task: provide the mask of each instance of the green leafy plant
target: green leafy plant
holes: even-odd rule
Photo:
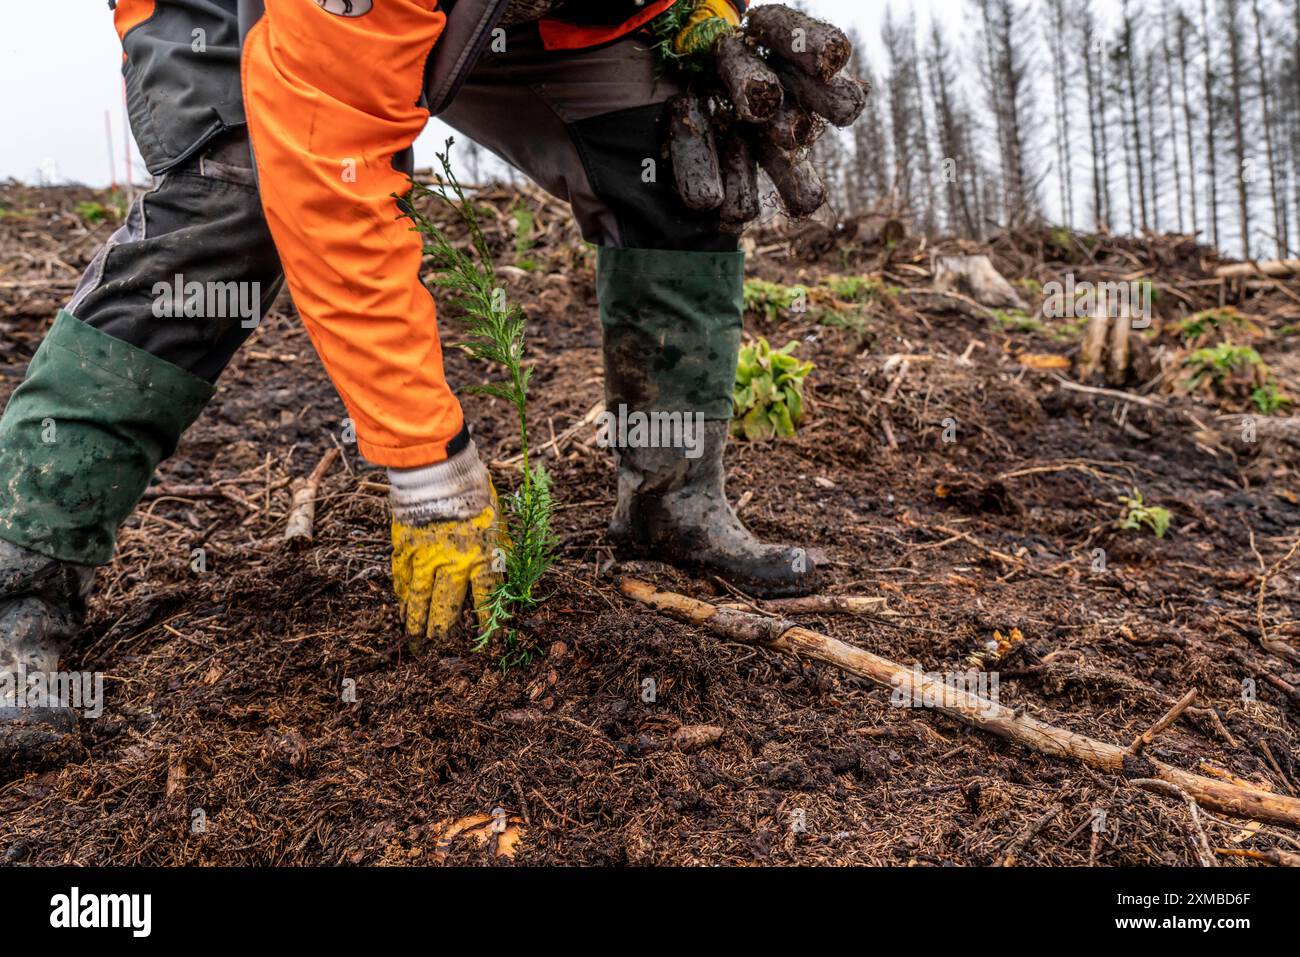
[[[457,346],[472,357],[503,368],[506,378],[469,390],[502,399],[516,409],[522,455],[520,485],[500,498],[507,539],[502,545],[500,570],[504,577],[486,602],[487,624],[475,643],[476,650],[484,650],[498,631],[505,630],[502,666],[526,663],[532,657],[513,628],[506,627],[518,611],[539,605],[539,584],[553,562],[558,541],[552,526],[554,507],[550,476],[541,464],[530,464],[527,409],[527,392],[532,370],[523,363],[527,316],[519,304],[509,302],[496,277],[493,260],[477,209],[467,198],[452,169],[449,155],[455,140],[448,139],[445,152],[436,154],[444,172],[433,189],[413,182],[410,199],[398,199],[424,239],[424,254],[432,258],[436,272],[431,282],[448,293],[447,307],[465,323],[466,339]],[[456,211],[469,229],[470,251],[457,247],[437,224],[415,206],[415,197],[431,197]]]
[[[1269,380],[1253,389],[1251,395],[1251,400],[1259,411],[1265,415],[1273,415],[1283,411],[1291,406],[1294,402],[1291,398],[1280,392],[1275,382]]]
[[[1181,336],[1185,345],[1189,347],[1203,347],[1214,341],[1230,342],[1239,334],[1247,336],[1257,335],[1260,331],[1257,323],[1230,307],[1203,310],[1171,324],[1169,328]]]
[[[1014,332],[1042,332],[1044,328],[1042,321],[1036,317],[1031,316],[1018,309],[993,309],[991,311],[997,324],[1004,330]]]
[[[823,278],[823,284],[836,299],[853,303],[866,303],[872,301],[880,289],[880,281],[868,276],[840,275],[834,275]]]
[[[770,323],[777,322],[782,312],[790,310],[800,305],[806,308],[809,294],[806,288],[799,286],[787,286],[760,279],[750,279],[745,281],[743,289],[743,301],[746,312],[761,315]]]
[[[765,338],[759,338],[756,342],[741,349],[733,395],[732,434],[752,440],[764,440],[776,437],[792,437],[804,411],[803,387],[805,379],[814,367],[812,362],[802,362],[792,354],[799,344],[793,340],[780,350],[773,350]]]
[[[1184,359],[1183,364],[1190,371],[1189,384],[1195,386],[1208,382],[1220,385],[1235,376],[1253,376],[1265,365],[1256,350],[1250,347],[1233,345],[1229,343],[1221,343],[1215,346],[1203,348],[1194,351]]]
[[[1121,495],[1118,500],[1124,507],[1124,512],[1116,522],[1116,527],[1122,530],[1133,531],[1140,531],[1145,528],[1154,533],[1157,538],[1163,538],[1170,526],[1172,516],[1168,509],[1158,506],[1146,505],[1140,490],[1134,487],[1131,495]]]
[[[76,203],[74,209],[77,216],[87,223],[97,225],[108,219],[114,213],[110,208],[99,202],[91,200],[84,200]]]

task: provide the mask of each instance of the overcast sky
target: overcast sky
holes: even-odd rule
[[[43,0],[16,2],[5,3],[8,26],[0,34],[0,111],[5,135],[0,138],[0,179],[16,178],[28,182],[79,182],[106,186],[111,179],[106,113],[112,136],[112,167],[121,179],[124,166],[124,116],[122,104],[121,51],[106,0]],[[806,9],[847,28],[855,27],[874,44],[886,4],[877,0],[807,0]],[[914,8],[924,16],[934,8],[951,27],[971,20],[968,0],[893,0],[896,11]],[[441,146],[449,131],[434,122],[417,144],[417,165],[432,165],[434,149]],[[147,179],[139,158],[132,150],[132,161],[137,183]]]

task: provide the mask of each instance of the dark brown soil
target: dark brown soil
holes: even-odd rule
[[[526,667],[506,669],[462,640],[414,658],[404,649],[389,591],[384,473],[359,460],[352,444],[324,482],[314,547],[290,552],[280,542],[293,480],[344,439],[344,412],[285,297],[222,378],[220,394],[158,476],[162,485],[212,485],[208,496],[154,494],[125,526],[115,563],[101,570],[88,628],[65,665],[106,673],[106,715],[83,723],[83,750],[68,767],[0,782],[0,858],[38,864],[988,864],[1056,802],[1064,808],[1018,855],[1023,864],[1195,864],[1195,842],[1186,805],[1082,768],[1029,753],[924,711],[889,707],[889,694],[826,668],[719,641],[626,602],[604,528],[613,497],[612,468],[591,427],[544,453],[555,478],[563,549],[544,606],[521,624],[538,657]],[[1156,408],[1075,391],[1018,361],[1022,353],[1070,353],[1072,342],[935,308],[886,287],[864,311],[865,332],[826,325],[817,311],[747,325],[777,345],[794,338],[814,363],[809,412],[795,440],[733,446],[728,492],[756,534],[806,542],[826,564],[831,592],[887,596],[893,616],[804,618],[805,623],[901,662],[960,672],[995,634],[1024,636],[998,664],[1001,700],[1047,721],[1120,744],[1132,740],[1191,688],[1201,709],[1159,737],[1151,752],[1180,767],[1208,765],[1284,794],[1300,786],[1295,665],[1260,648],[1260,621],[1271,637],[1300,645],[1300,559],[1271,573],[1259,611],[1261,576],[1290,550],[1300,529],[1297,449],[1277,441],[1233,446],[1212,437],[1219,409],[1202,398],[1155,392]],[[527,193],[537,213],[535,271],[507,270],[511,294],[530,307],[535,442],[562,435],[602,398],[591,252],[575,242],[562,208]],[[0,188],[0,388],[6,396],[112,220],[87,227],[73,209],[90,191]],[[1161,315],[1173,319],[1219,291],[1201,282],[1214,261],[1192,244],[1115,241],[1069,254],[1030,234],[999,239],[993,259],[1009,278],[1048,278],[1070,265],[1085,274],[1144,273],[1183,292],[1160,297]],[[798,243],[761,235],[754,275],[810,285],[826,274],[873,274],[887,287],[925,286],[930,252],[911,240],[887,250],[805,232]],[[1258,348],[1284,388],[1300,393],[1295,360],[1296,282],[1281,290],[1243,290],[1238,308],[1263,322]],[[463,398],[486,458],[500,462],[518,451],[510,417],[499,402]],[[1298,849],[1297,834],[1205,814],[1212,847]],[[1135,487],[1174,517],[1166,537],[1115,530],[1120,496]],[[498,810],[516,820],[508,841],[450,838],[449,823]],[[641,565],[636,572],[699,598],[727,595],[718,583]],[[680,726],[720,726],[719,740],[688,752],[667,746]],[[498,211],[503,262],[514,254],[508,215],[518,198],[502,191],[481,198]],[[449,348],[449,377],[462,386],[488,375]],[[192,549],[202,547],[208,570],[192,571]],[[512,469],[495,467],[498,485],[512,484]]]

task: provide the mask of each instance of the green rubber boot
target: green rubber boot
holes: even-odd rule
[[[715,574],[758,597],[805,595],[817,588],[816,568],[805,548],[762,543],[743,526],[726,499],[723,460],[728,436],[743,311],[743,254],[603,248],[599,250],[597,277],[602,322],[606,396],[605,436],[615,452],[618,475],[618,499],[610,529],[611,538],[623,554],[652,557],[701,572]]]
[[[0,421],[0,641],[0,672],[12,677],[0,683],[0,769],[45,764],[61,755],[75,736],[75,717],[66,707],[35,705],[13,694],[15,674],[52,673],[83,622],[95,566],[110,561],[119,526],[133,510],[161,460],[173,452],[181,434],[195,420],[214,391],[211,385],[171,364],[75,319],[62,311],[33,358],[23,383],[15,390]]]

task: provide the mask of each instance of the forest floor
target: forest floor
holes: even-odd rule
[[[717,639],[625,600],[605,527],[614,496],[613,467],[590,422],[603,394],[592,252],[574,237],[564,206],[502,187],[481,194],[511,296],[529,309],[533,423],[556,488],[561,549],[541,607],[519,623],[534,660],[509,669],[462,638],[413,657],[405,647],[390,595],[385,478],[347,443],[344,411],[285,295],[221,379],[219,392],[123,530],[116,559],[99,573],[88,625],[64,667],[105,674],[105,715],[82,723],[82,749],[64,768],[0,778],[0,860],[42,864],[992,864],[1058,805],[1016,858],[1032,865],[1195,865],[1197,840],[1186,804],[1081,766],[1029,752],[922,709],[891,707],[890,693],[824,666]],[[728,495],[755,534],[807,544],[826,569],[829,593],[884,596],[886,614],[800,617],[802,623],[899,662],[937,672],[996,670],[1001,702],[1048,722],[1123,746],[1194,688],[1197,704],[1148,748],[1164,762],[1293,795],[1300,786],[1300,667],[1260,641],[1300,642],[1300,555],[1284,561],[1300,534],[1300,450],[1285,431],[1291,409],[1268,396],[1300,396],[1300,282],[1219,283],[1215,254],[1185,238],[1118,239],[1039,229],[940,249],[986,253],[1027,300],[1027,310],[984,312],[929,293],[933,249],[913,237],[886,244],[814,227],[754,237],[750,271],[754,281],[745,329],[812,360],[807,413],[793,440],[732,443]],[[6,398],[116,216],[104,194],[77,188],[36,189],[0,186],[0,395]],[[1157,318],[1142,343],[1163,373],[1108,393],[1072,388],[1081,324],[1039,317],[1044,285],[1070,271],[1080,280],[1150,280]],[[499,488],[513,485],[517,434],[500,401],[461,394]],[[280,541],[296,480],[336,446],[344,453],[322,482],[313,545],[291,550]],[[1189,391],[1187,357],[1224,339],[1256,350],[1275,389],[1251,398],[1266,373],[1231,368]],[[1300,834],[1202,812],[1212,847],[1300,850]],[[719,583],[642,562],[634,573],[696,598],[735,600]],[[1116,527],[1134,490],[1171,517],[1164,537]],[[490,373],[449,346],[448,377],[462,387]],[[702,724],[722,730],[696,747],[677,747],[673,732]],[[1278,406],[1252,442],[1242,438],[1263,403]],[[783,306],[794,284],[809,290],[806,312]],[[444,342],[456,342],[455,317],[443,318]]]

